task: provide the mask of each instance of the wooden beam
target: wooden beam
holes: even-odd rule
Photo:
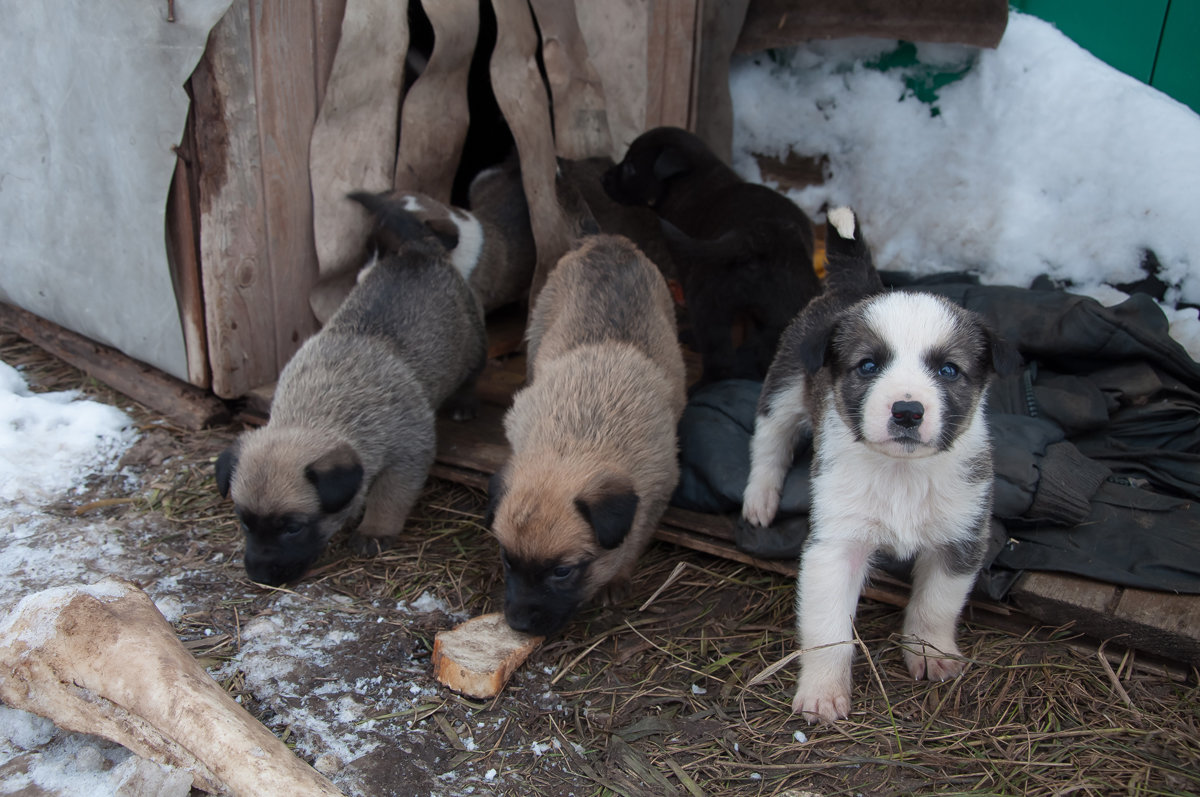
[[[982,47],[996,47],[1006,28],[1008,13],[1008,0],[841,0],[835,3],[824,0],[751,0],[737,43],[736,52],[745,53],[798,44],[807,40],[863,36],[919,42],[961,43]]]
[[[1099,640],[1110,640],[1119,645],[1144,651],[1200,667],[1200,596],[1165,593],[1119,587],[1068,574],[1031,571],[1022,576],[1011,592],[1012,601],[1023,611],[1053,625],[1071,624],[1081,632]]]
[[[98,343],[9,304],[0,303],[0,326],[21,336],[53,355],[169,419],[182,428],[196,430],[228,421],[229,415],[227,406],[207,391],[179,380],[132,358],[111,347]]]

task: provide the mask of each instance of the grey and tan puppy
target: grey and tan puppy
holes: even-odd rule
[[[609,598],[619,597],[628,584],[678,479],[676,426],[685,404],[685,375],[670,296],[660,271],[626,238],[599,234],[587,238],[558,262],[535,303],[528,331],[531,382],[517,394],[503,423],[513,454],[490,483],[490,525],[500,544],[506,579],[505,618],[514,629],[544,636],[561,630],[580,605],[606,589]]]
[[[389,231],[405,242],[398,250],[378,257],[323,329],[303,344],[280,374],[267,426],[243,434],[217,461],[217,482],[222,495],[232,497],[246,537],[245,568],[253,580],[275,586],[298,578],[314,563],[337,530],[359,521],[351,543],[360,554],[381,551],[400,530],[427,477],[435,455],[435,410],[445,402],[460,418],[475,412],[474,384],[487,356],[484,326],[475,298],[439,243],[419,223],[405,229]],[[354,195],[368,206],[376,197]]]

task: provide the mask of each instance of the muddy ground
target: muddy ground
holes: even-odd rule
[[[216,495],[212,464],[241,427],[187,433],[10,336],[0,339],[4,361],[20,360],[35,390],[80,386],[92,397],[126,407],[143,432],[118,474],[98,475],[83,494],[44,509],[21,542],[82,563],[9,574],[9,591],[31,591],[65,578],[84,580],[110,573],[133,579],[149,592],[206,669],[275,733],[350,795],[538,795],[1065,794],[1200,793],[1200,695],[1195,672],[1145,663],[1063,629],[1036,628],[1018,618],[1001,629],[969,613],[961,629],[961,646],[971,663],[963,677],[947,683],[912,683],[898,647],[899,609],[864,600],[857,624],[864,652],[856,662],[853,717],[836,725],[810,726],[789,713],[795,662],[773,672],[770,667],[794,651],[792,581],[782,576],[662,543],[651,546],[625,603],[589,609],[535,652],[495,701],[474,701],[452,693],[431,678],[430,652],[435,634],[470,616],[501,609],[503,584],[495,546],[482,524],[486,496],[477,490],[432,480],[396,548],[370,559],[352,556],[340,537],[301,583],[273,590],[249,582],[241,566],[241,541],[231,506]]]

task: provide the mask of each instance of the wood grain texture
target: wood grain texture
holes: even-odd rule
[[[700,19],[699,6],[701,0],[650,0],[647,40],[647,104],[645,116],[645,129],[661,126],[688,127],[691,117],[694,57]]]
[[[589,60],[595,67],[604,92],[612,150],[607,154],[615,160],[620,160],[629,144],[645,129],[648,88],[647,79],[648,39],[650,0],[606,0],[602,3],[576,3],[575,10],[578,23],[589,53]]]
[[[558,0],[531,0],[541,37],[542,56],[552,100],[555,147],[558,156],[574,160],[611,155],[612,149],[604,90],[597,72],[590,59],[587,44],[582,35],[576,13],[575,3]]]
[[[419,191],[449,205],[455,174],[459,165],[470,119],[467,98],[467,84],[479,28],[479,0],[423,0],[422,4],[434,31],[434,47],[425,69],[408,90],[402,105],[399,141],[394,178],[395,189]]]
[[[537,263],[531,289],[531,306],[542,286],[549,272],[572,243],[572,231],[557,197],[555,185],[556,162],[548,99],[536,59],[538,38],[526,0],[492,0],[497,22],[497,40],[489,67],[493,90],[498,104],[514,136],[521,165],[522,181],[528,203],[537,254]]]
[[[263,204],[261,151],[258,130],[249,0],[236,0],[211,33],[208,47],[191,78],[196,116],[197,170],[199,187],[200,247],[206,318],[207,345],[212,372],[212,391],[219,396],[233,399],[258,384],[274,380],[277,368],[274,303],[271,291],[269,255]]]
[[[384,191],[393,183],[397,131],[404,62],[408,44],[407,3],[394,0],[347,0],[337,50],[311,137],[309,159],[313,205],[313,226],[320,273],[323,278],[357,268],[371,223],[362,208],[345,197],[353,190]]]
[[[227,421],[229,414],[227,406],[206,390],[174,378],[111,347],[98,343],[17,307],[0,302],[0,327],[15,333],[98,380],[168,418],[173,423],[190,430],[198,430]]]
[[[315,74],[312,67],[317,41],[311,5],[290,0],[252,0],[251,26],[262,183],[262,200],[267,250],[267,267],[275,340],[274,371],[279,372],[303,342],[317,330],[317,321],[309,305],[309,293],[319,273],[313,231],[313,206],[309,180],[309,138],[317,112]]]
[[[863,36],[919,42],[946,42],[967,44],[982,47],[995,47],[1002,37],[1007,24],[1008,6],[1006,0],[842,0],[838,2],[823,0],[751,0],[736,46],[736,52],[745,53],[793,45],[807,40]]]
[[[206,389],[211,386],[211,371],[209,367],[199,245],[199,221],[196,210],[198,192],[189,164],[195,162],[195,152],[192,115],[190,111],[181,143],[177,150],[179,154],[167,201],[166,218],[167,257],[178,306],[186,353],[188,383]]]
[[[701,5],[700,35],[697,39],[692,100],[689,112],[689,126],[727,165],[732,160],[732,99],[729,87],[730,60],[741,29],[750,0],[705,0]]]

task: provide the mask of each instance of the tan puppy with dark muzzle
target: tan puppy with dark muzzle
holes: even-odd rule
[[[490,483],[489,523],[500,544],[506,579],[505,617],[512,629],[545,636],[561,630],[579,606],[606,588],[611,599],[627,588],[639,556],[652,536],[678,479],[676,426],[685,405],[685,370],[677,338],[672,301],[661,273],[629,240],[616,235],[590,236],[560,260],[536,300],[527,332],[530,384],[516,394],[504,424],[513,455]]]
[[[217,459],[217,483],[221,494],[232,498],[246,537],[245,568],[253,580],[275,586],[298,578],[317,560],[336,531],[358,521],[351,545],[359,553],[378,553],[399,533],[428,475],[435,453],[435,411],[444,403],[460,418],[475,412],[474,383],[486,360],[486,342],[482,315],[474,296],[438,241],[412,217],[377,217],[380,221],[404,226],[392,230],[400,250],[377,258],[322,330],[304,343],[280,374],[267,426],[245,433]],[[374,196],[355,196],[360,202],[373,206]]]

